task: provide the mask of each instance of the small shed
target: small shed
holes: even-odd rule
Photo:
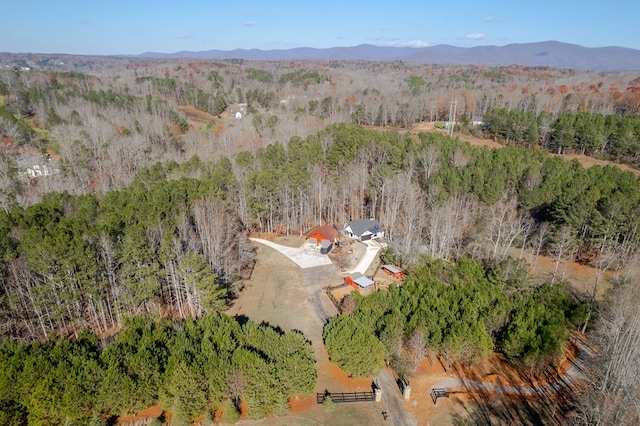
[[[328,240],[322,240],[321,242],[321,246],[320,253],[323,254],[328,254],[331,250],[333,247],[333,242],[332,242]]]
[[[358,287],[363,288],[369,287],[371,285],[375,282],[367,277],[366,277],[359,273],[355,273],[345,277],[345,283],[353,287],[354,288],[358,289]]]
[[[383,271],[387,274],[397,279],[403,279],[404,277],[404,273],[401,269],[394,265],[388,264],[382,266]]]
[[[484,124],[484,119],[482,115],[480,115],[472,114],[471,122],[472,126],[479,126]]]

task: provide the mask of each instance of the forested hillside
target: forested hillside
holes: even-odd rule
[[[543,149],[560,154],[573,152],[598,158],[608,158],[620,163],[630,164],[637,168],[640,162],[640,117],[633,115],[628,116],[592,114],[585,112],[562,112],[555,118],[543,111],[538,116],[533,112],[524,112],[502,108],[489,110],[484,117],[483,129],[486,135],[506,143],[533,148]]]
[[[313,392],[316,378],[314,354],[309,342],[298,332],[285,333],[250,321],[241,324],[236,319],[223,315],[213,314],[195,321],[158,321],[143,317],[132,317],[113,341],[102,343],[96,335],[86,331],[80,334],[74,343],[57,337],[46,342],[29,345],[8,341],[0,348],[0,423],[4,425],[40,424],[112,424],[116,416],[131,413],[155,404],[161,404],[172,412],[174,424],[190,424],[198,417],[213,421],[235,422],[241,415],[251,418],[261,418],[271,414],[283,415],[289,411],[288,398]]]
[[[324,340],[333,360],[353,375],[373,375],[386,360],[407,373],[426,353],[439,353],[449,361],[471,362],[497,349],[513,362],[534,366],[560,355],[572,328],[593,331],[605,356],[594,357],[593,387],[574,413],[589,419],[592,399],[621,414],[639,400],[637,357],[627,357],[638,333],[635,286],[640,255],[640,183],[636,175],[612,166],[588,168],[550,153],[578,152],[638,166],[640,77],[632,73],[584,73],[546,68],[438,66],[359,62],[142,62],[111,58],[79,63],[75,71],[0,71],[0,322],[1,356],[0,414],[16,423],[73,423],[88,415],[116,416],[159,401],[189,421],[205,411],[244,412],[253,417],[286,411],[287,396],[314,391],[313,356],[302,336],[239,322],[220,314],[241,291],[255,258],[248,238],[251,232],[298,235],[316,225],[330,224],[338,228],[351,219],[376,218],[384,228],[389,247],[384,256],[408,271],[405,286],[355,300],[325,327]],[[579,290],[565,286],[566,262],[577,261],[591,268],[592,278]],[[402,131],[419,121],[456,120],[453,136]],[[502,149],[477,148],[454,137],[462,131],[505,142]],[[553,270],[541,278],[528,275],[541,254],[553,258]],[[291,360],[300,361],[301,382],[284,374]],[[352,341],[370,349],[358,356],[367,361],[353,365]],[[113,387],[127,390],[121,401],[108,401]],[[624,311],[607,308],[608,300],[626,301]],[[472,126],[472,115],[484,115],[482,126]],[[48,411],[61,400],[65,405],[56,413]],[[612,294],[602,296],[605,281]],[[194,399],[179,399],[184,391]]]
[[[501,351],[513,362],[521,362],[530,367],[559,357],[567,341],[570,329],[580,326],[588,314],[588,305],[573,302],[564,285],[532,285],[525,272],[506,262],[487,272],[480,264],[465,257],[453,265],[440,260],[427,262],[409,271],[407,280],[400,288],[394,287],[385,292],[377,292],[367,297],[355,297],[353,309],[348,309],[340,316],[331,319],[325,328],[325,342],[331,358],[347,372],[360,376],[376,376],[386,360],[399,375],[407,377],[414,371],[425,356],[433,357],[440,354],[449,365],[455,362],[471,363],[488,357],[493,351]]]
[[[336,124],[308,138],[292,138],[286,146],[277,142],[255,153],[243,152],[231,160],[223,157],[216,163],[204,163],[196,158],[182,164],[164,163],[145,170],[129,187],[97,195],[50,194],[38,204],[1,213],[3,260],[3,334],[30,339],[47,336],[51,331],[76,334],[86,325],[99,332],[120,326],[124,314],[167,312],[192,319],[215,310],[241,288],[242,272],[252,264],[247,231],[300,233],[317,224],[330,223],[339,226],[352,218],[376,217],[384,224],[391,246],[407,267],[419,261],[421,255],[454,260],[467,254],[493,265],[509,257],[509,250],[516,247],[553,255],[557,266],[550,283],[563,280],[559,266],[564,259],[582,259],[600,271],[621,267],[637,254],[640,187],[636,176],[612,167],[584,169],[579,163],[520,148],[482,149],[437,134],[421,134],[419,140],[396,133],[367,130],[355,125]],[[588,296],[595,297],[599,281],[595,279]]]
[[[70,57],[65,61],[33,57],[33,67],[47,71],[0,71],[0,136],[3,155],[0,159],[0,178],[3,182],[0,204],[5,208],[16,203],[24,206],[34,203],[46,192],[67,190],[70,194],[101,193],[132,183],[140,169],[161,161],[185,161],[196,154],[207,161],[280,142],[284,143],[294,136],[306,137],[335,122],[347,122],[365,125],[408,128],[421,121],[456,120],[458,131],[480,132],[482,128],[470,126],[471,118],[482,116],[500,108],[537,117],[535,132],[528,122],[518,125],[527,131],[490,128],[487,135],[554,150],[581,152],[634,163],[632,152],[638,139],[637,125],[631,124],[611,138],[606,132],[596,132],[587,148],[564,134],[557,144],[550,131],[563,113],[585,113],[596,123],[606,117],[636,115],[640,107],[639,73],[598,73],[537,67],[498,67],[425,65],[365,62],[251,62],[239,60],[213,61],[139,61],[129,58]],[[55,171],[45,179],[26,179],[28,169],[37,165]],[[241,119],[233,118],[242,109]],[[578,132],[588,131],[579,125]]]

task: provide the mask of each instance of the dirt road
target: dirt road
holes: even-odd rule
[[[394,378],[388,369],[383,369],[378,376],[376,381],[382,392],[382,398],[387,407],[387,412],[391,421],[394,426],[416,426],[418,422],[407,414],[403,406],[399,389]]]
[[[327,286],[334,285],[338,282],[340,282],[337,273],[337,268],[333,265],[319,266],[311,268],[307,268],[302,271],[303,280],[303,284],[307,292],[307,300],[312,311],[323,327],[328,318],[338,315],[338,311],[329,298],[324,290]]]

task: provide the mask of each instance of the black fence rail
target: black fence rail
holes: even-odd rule
[[[450,393],[443,388],[432,388],[430,395],[435,406],[437,403],[438,398],[446,397],[448,398]]]
[[[375,392],[346,392],[334,393],[326,392],[324,393],[317,393],[317,404],[323,404],[326,398],[330,398],[332,402],[337,403],[369,402],[375,401]]]

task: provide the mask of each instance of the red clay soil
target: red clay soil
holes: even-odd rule
[[[558,380],[571,366],[570,358],[575,358],[576,348],[571,344],[570,354],[550,365],[546,366],[540,370],[531,371],[509,363],[505,356],[499,353],[493,354],[489,359],[481,361],[470,366],[464,365],[454,365],[453,367],[463,380],[478,381],[506,386],[536,387],[543,387]]]
[[[317,365],[318,378],[317,382],[316,391],[321,393],[327,390],[330,392],[339,392],[362,391],[370,390],[373,378],[356,378],[350,377],[338,366],[330,361],[326,350],[323,346],[316,349]]]
[[[120,425],[135,424],[140,421],[149,419],[158,418],[164,414],[169,417],[159,405],[154,405],[135,414],[130,416],[121,416],[117,418],[116,424]]]
[[[178,106],[178,109],[184,113],[187,117],[188,121],[190,125],[196,128],[201,128],[202,125],[208,123],[216,117],[204,111],[199,110],[192,106],[184,105],[186,106]]]
[[[445,369],[445,364],[441,359],[436,359],[432,362],[424,358],[410,380],[412,391],[410,401],[404,401],[404,406],[408,413],[418,420],[418,424],[448,424],[454,414],[466,417],[469,407],[482,400],[493,395],[501,401],[508,401],[516,403],[526,400],[537,400],[541,396],[531,395],[511,395],[488,391],[479,391],[471,389],[458,390],[451,393],[449,398],[438,399],[437,406],[433,402],[429,394],[432,387],[445,380],[452,378],[510,386],[535,387],[542,387],[558,380],[568,369],[571,365],[570,360],[575,359],[578,349],[574,344],[570,343],[563,358],[554,364],[532,373],[528,370],[510,364],[503,355],[496,353],[489,358],[469,366],[457,365],[452,365],[449,369]],[[425,423],[428,418],[430,423]]]
[[[304,412],[316,407],[317,403],[316,396],[305,396],[301,397],[294,397],[289,400],[289,404],[292,412],[295,413]]]
[[[351,389],[355,391],[364,388],[371,388],[372,378],[354,378],[350,377],[339,367],[335,364],[331,362],[326,362],[322,367],[331,379],[333,381],[341,386],[341,388]]]

